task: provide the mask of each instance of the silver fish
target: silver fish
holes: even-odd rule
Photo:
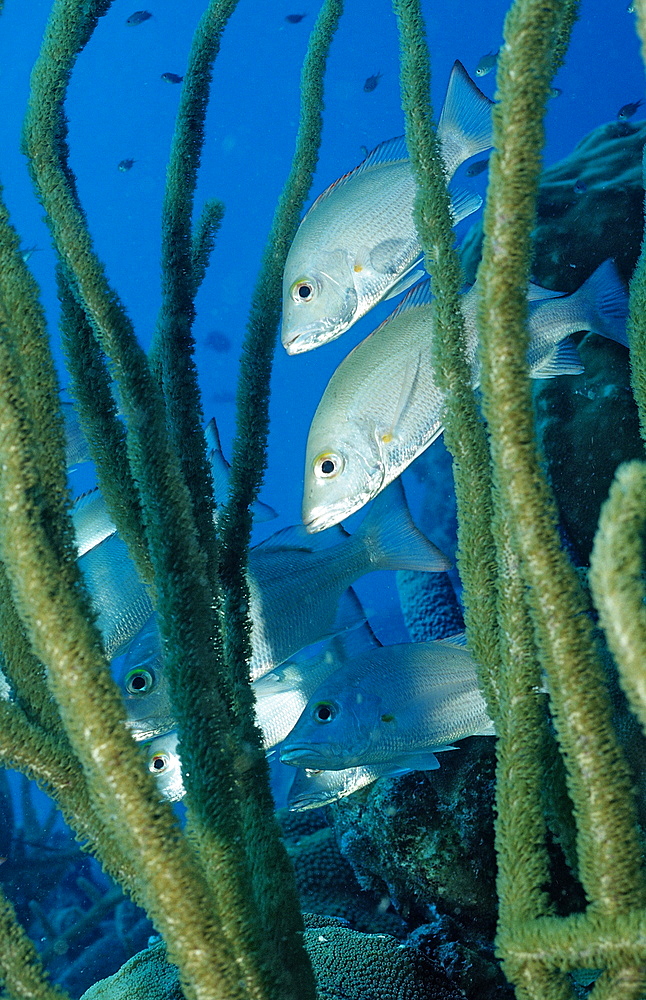
[[[387,764],[409,770],[429,770],[439,767],[435,754],[452,748],[453,741],[472,735],[494,735],[493,724],[487,713],[485,701],[478,687],[475,663],[463,644],[464,636],[450,640],[402,644],[374,649],[333,674],[315,691],[297,724],[283,743],[280,758],[285,763],[312,769],[331,770]]]
[[[290,811],[304,811],[328,805],[350,795],[383,777],[392,777],[410,773],[411,768],[402,768],[388,764],[355,767],[339,770],[314,770],[298,767],[287,798],[287,805]]]
[[[333,375],[316,410],[307,439],[302,519],[309,532],[322,531],[358,510],[397,476],[442,433],[443,395],[437,384],[433,359],[429,346],[435,308],[428,282],[413,288],[392,315],[346,357]],[[533,378],[546,378],[561,374],[580,374],[584,369],[568,335],[586,329],[626,344],[625,323],[627,311],[627,295],[611,261],[605,261],[575,294],[565,296],[531,284],[528,291],[530,343],[528,361]],[[475,284],[461,299],[467,339],[467,351],[474,387],[479,384],[478,339],[476,320],[478,290]]]
[[[207,455],[213,483],[213,494],[218,508],[225,505],[229,496],[230,466],[222,451],[218,429],[214,418],[210,419],[204,430],[207,446]],[[257,500],[252,506],[251,511],[255,522],[259,523],[271,520],[279,516],[272,506]]]
[[[156,615],[152,614],[137,635],[130,641],[121,654],[112,660],[111,669],[115,681],[120,687],[126,708],[127,718],[126,724],[135,740],[149,740],[176,728],[176,723],[171,704],[167,678],[163,663],[161,639],[157,625]]]
[[[103,497],[96,487],[77,498],[74,502],[72,510],[72,518],[78,557],[84,556],[86,552],[98,545],[116,532],[116,528],[108,512]]]
[[[289,355],[308,351],[339,336],[380,300],[399,294],[425,273],[418,269],[421,248],[413,218],[413,205],[416,187],[403,137],[383,142],[355,169],[335,182],[316,200],[303,219],[288,254],[283,277],[283,314],[281,340]],[[448,181],[463,161],[492,146],[490,102],[478,89],[459,62],[454,63],[438,128]],[[481,198],[474,192],[456,193],[452,199],[455,224],[481,207]]]
[[[337,610],[340,598],[351,584],[365,574],[380,569],[416,569],[428,572],[440,572],[450,567],[449,561],[412,523],[401,484],[397,485],[374,504],[357,531],[351,536],[345,534],[337,544],[321,549],[300,525],[280,532],[251,550],[248,576],[251,598],[252,637],[253,653],[250,669],[254,682],[301,649],[363,622],[362,612],[350,614],[350,621],[339,621]]]
[[[259,679],[253,685],[256,720],[263,733],[263,742],[266,750],[277,745],[290,733],[306,706],[311,695],[326,677],[348,663],[355,656],[380,645],[368,623],[360,627],[333,638],[323,652],[317,656],[297,661],[290,660]]]
[[[108,658],[116,657],[123,648],[139,631],[149,619],[153,610],[148,590],[141,582],[125,544],[116,532],[87,551],[78,561],[97,613],[97,625],[102,634],[105,653]]]
[[[147,767],[155,777],[156,782],[160,795],[172,801],[178,801],[184,797],[185,791],[183,783],[180,758],[177,749],[178,737],[176,732],[171,732],[164,735],[157,737],[144,745]]]
[[[499,54],[499,50],[487,53],[481,57],[476,67],[475,72],[476,76],[481,77],[486,75],[496,68]]]

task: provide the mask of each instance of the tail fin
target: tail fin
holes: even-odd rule
[[[437,131],[449,180],[463,161],[493,146],[491,115],[493,102],[483,94],[469,76],[461,62],[456,60],[451,73]]]
[[[427,572],[444,572],[451,568],[451,562],[413,523],[406,501],[403,486],[400,479],[396,479],[373,500],[369,511],[355,536],[366,547],[373,569],[405,570],[417,570]]]
[[[573,295],[572,299],[577,299],[590,317],[590,329],[600,335],[628,347],[626,324],[628,313],[628,297],[625,287],[612,259],[606,259]]]
[[[218,509],[227,504],[229,493],[230,466],[223,454],[218,429],[214,418],[210,418],[204,430],[207,447],[207,455],[212,477],[214,496]],[[277,512],[270,506],[259,500],[253,504],[251,509],[255,523],[265,522],[278,516]]]

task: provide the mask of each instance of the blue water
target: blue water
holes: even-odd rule
[[[196,349],[205,418],[216,417],[226,455],[230,453],[234,429],[237,364],[251,293],[277,198],[289,169],[298,120],[300,67],[317,7],[308,0],[301,6],[282,1],[242,0],[227,29],[215,68],[203,161],[196,202],[217,196],[227,208],[208,274],[197,298]],[[162,73],[183,74],[194,28],[205,4],[196,0],[149,0],[150,19],[134,27],[125,22],[137,7],[137,0],[116,0],[80,59],[71,82],[67,106],[72,164],[97,251],[145,346],[149,343],[160,304],[160,216],[166,164],[181,87],[162,81]],[[312,198],[363,158],[363,150],[404,132],[398,84],[398,43],[395,21],[388,0],[350,1],[333,44],[326,81],[324,138]],[[563,92],[549,103],[545,164],[561,158],[592,128],[615,117],[620,106],[644,97],[644,76],[633,21],[625,0],[584,2],[566,62],[554,82]],[[67,382],[57,338],[57,303],[54,279],[55,256],[20,151],[20,129],[28,97],[28,82],[50,7],[46,0],[6,0],[0,23],[0,179],[12,218],[26,248],[38,247],[28,262],[41,288],[62,385]],[[278,346],[273,379],[269,462],[262,497],[279,512],[279,519],[257,530],[257,539],[299,519],[305,442],[311,418],[330,375],[349,349],[368,333],[392,307],[388,304],[375,310],[338,341],[314,352],[289,358]],[[505,0],[436,0],[425,5],[432,62],[434,108],[439,112],[451,65],[458,57],[472,75],[481,56],[500,47]],[[393,641],[405,638],[391,579],[385,586],[364,586],[362,593],[382,618],[378,628]],[[422,499],[414,474],[405,477],[414,509]],[[486,94],[494,96],[494,73],[477,81]],[[364,80],[382,73],[375,91],[364,93]],[[291,12],[308,14],[298,25],[284,20]],[[468,182],[485,194],[485,174]],[[117,168],[124,158],[136,161],[127,173]]]

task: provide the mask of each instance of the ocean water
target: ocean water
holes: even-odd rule
[[[295,6],[282,0],[242,0],[226,30],[215,67],[196,205],[213,196],[224,201],[226,211],[209,270],[198,296],[194,331],[204,417],[217,419],[225,455],[230,454],[235,422],[235,391],[239,356],[252,292],[275,205],[290,166],[298,120],[300,68],[318,5]],[[149,345],[160,304],[160,221],[166,164],[182,85],[162,80],[163,73],[184,74],[193,30],[205,5],[199,0],[149,0],[150,18],[137,25],[126,24],[137,3],[116,0],[79,59],[71,81],[67,105],[71,162],[96,248],[144,346]],[[398,40],[394,16],[387,0],[350,0],[333,43],[325,83],[325,128],[311,199],[363,159],[364,149],[403,133],[398,74]],[[624,0],[585,0],[565,64],[553,82],[562,92],[549,103],[545,166],[563,158],[590,129],[615,118],[620,107],[645,96],[644,75],[633,19]],[[29,95],[29,78],[51,6],[48,0],[6,0],[0,23],[0,181],[8,208],[25,250],[34,249],[28,263],[41,288],[62,386],[66,385],[64,362],[57,338],[58,307],[54,274],[55,258],[20,148],[21,126]],[[300,519],[305,443],[312,415],[329,378],[343,357],[391,311],[390,302],[375,309],[340,339],[316,351],[289,358],[278,344],[272,381],[269,458],[262,498],[279,512],[277,521],[255,527],[254,541]],[[432,101],[438,115],[453,60],[460,59],[472,76],[481,57],[501,46],[506,0],[440,0],[424,5],[432,64]],[[383,641],[403,641],[406,635],[392,576],[378,575],[358,588]],[[404,477],[412,509],[418,515],[425,493],[412,469]],[[10,787],[17,825],[24,829],[29,808],[12,776]],[[441,544],[450,536],[451,513],[447,507],[437,512]],[[478,79],[478,85],[493,98],[496,72]],[[48,807],[35,795],[37,822],[44,823]],[[466,182],[485,196],[485,173]],[[378,86],[366,93],[364,81],[379,73]],[[72,905],[59,885],[59,910]],[[138,925],[137,945],[145,944],[147,930]],[[59,956],[56,973],[63,974],[66,959]],[[305,14],[297,24],[286,20],[290,14]],[[135,161],[128,170],[118,168],[126,159]],[[444,502],[446,483],[437,483]],[[471,217],[457,232],[467,231]]]

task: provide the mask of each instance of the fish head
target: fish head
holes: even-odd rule
[[[318,432],[325,429],[317,427],[316,414],[307,443],[302,510],[302,520],[308,532],[318,532],[338,523],[358,510],[377,494],[384,484],[386,468],[376,433],[360,418],[348,420],[344,435],[334,432],[327,434]]]
[[[177,750],[178,737],[176,732],[171,732],[154,739],[144,745],[147,767],[154,777],[159,793],[165,798],[173,802],[178,801],[184,797],[185,791],[182,778],[181,763]]]
[[[175,724],[166,673],[163,666],[161,644],[154,614],[139,632],[128,644],[123,652],[111,661],[111,669],[114,677],[121,690],[126,710],[126,725],[135,740],[146,740],[168,732]]]
[[[283,308],[281,340],[288,354],[293,355],[311,350],[340,336],[357,318],[359,303],[350,254],[342,250],[320,251],[315,254],[307,253],[297,235],[288,255],[283,276]]]
[[[332,688],[327,690],[323,686],[313,695],[295,727],[283,742],[280,758],[285,763],[301,767],[325,770],[340,770],[362,764],[361,756],[373,744],[382,712],[381,699],[378,695],[355,686],[345,684],[336,690]]]

